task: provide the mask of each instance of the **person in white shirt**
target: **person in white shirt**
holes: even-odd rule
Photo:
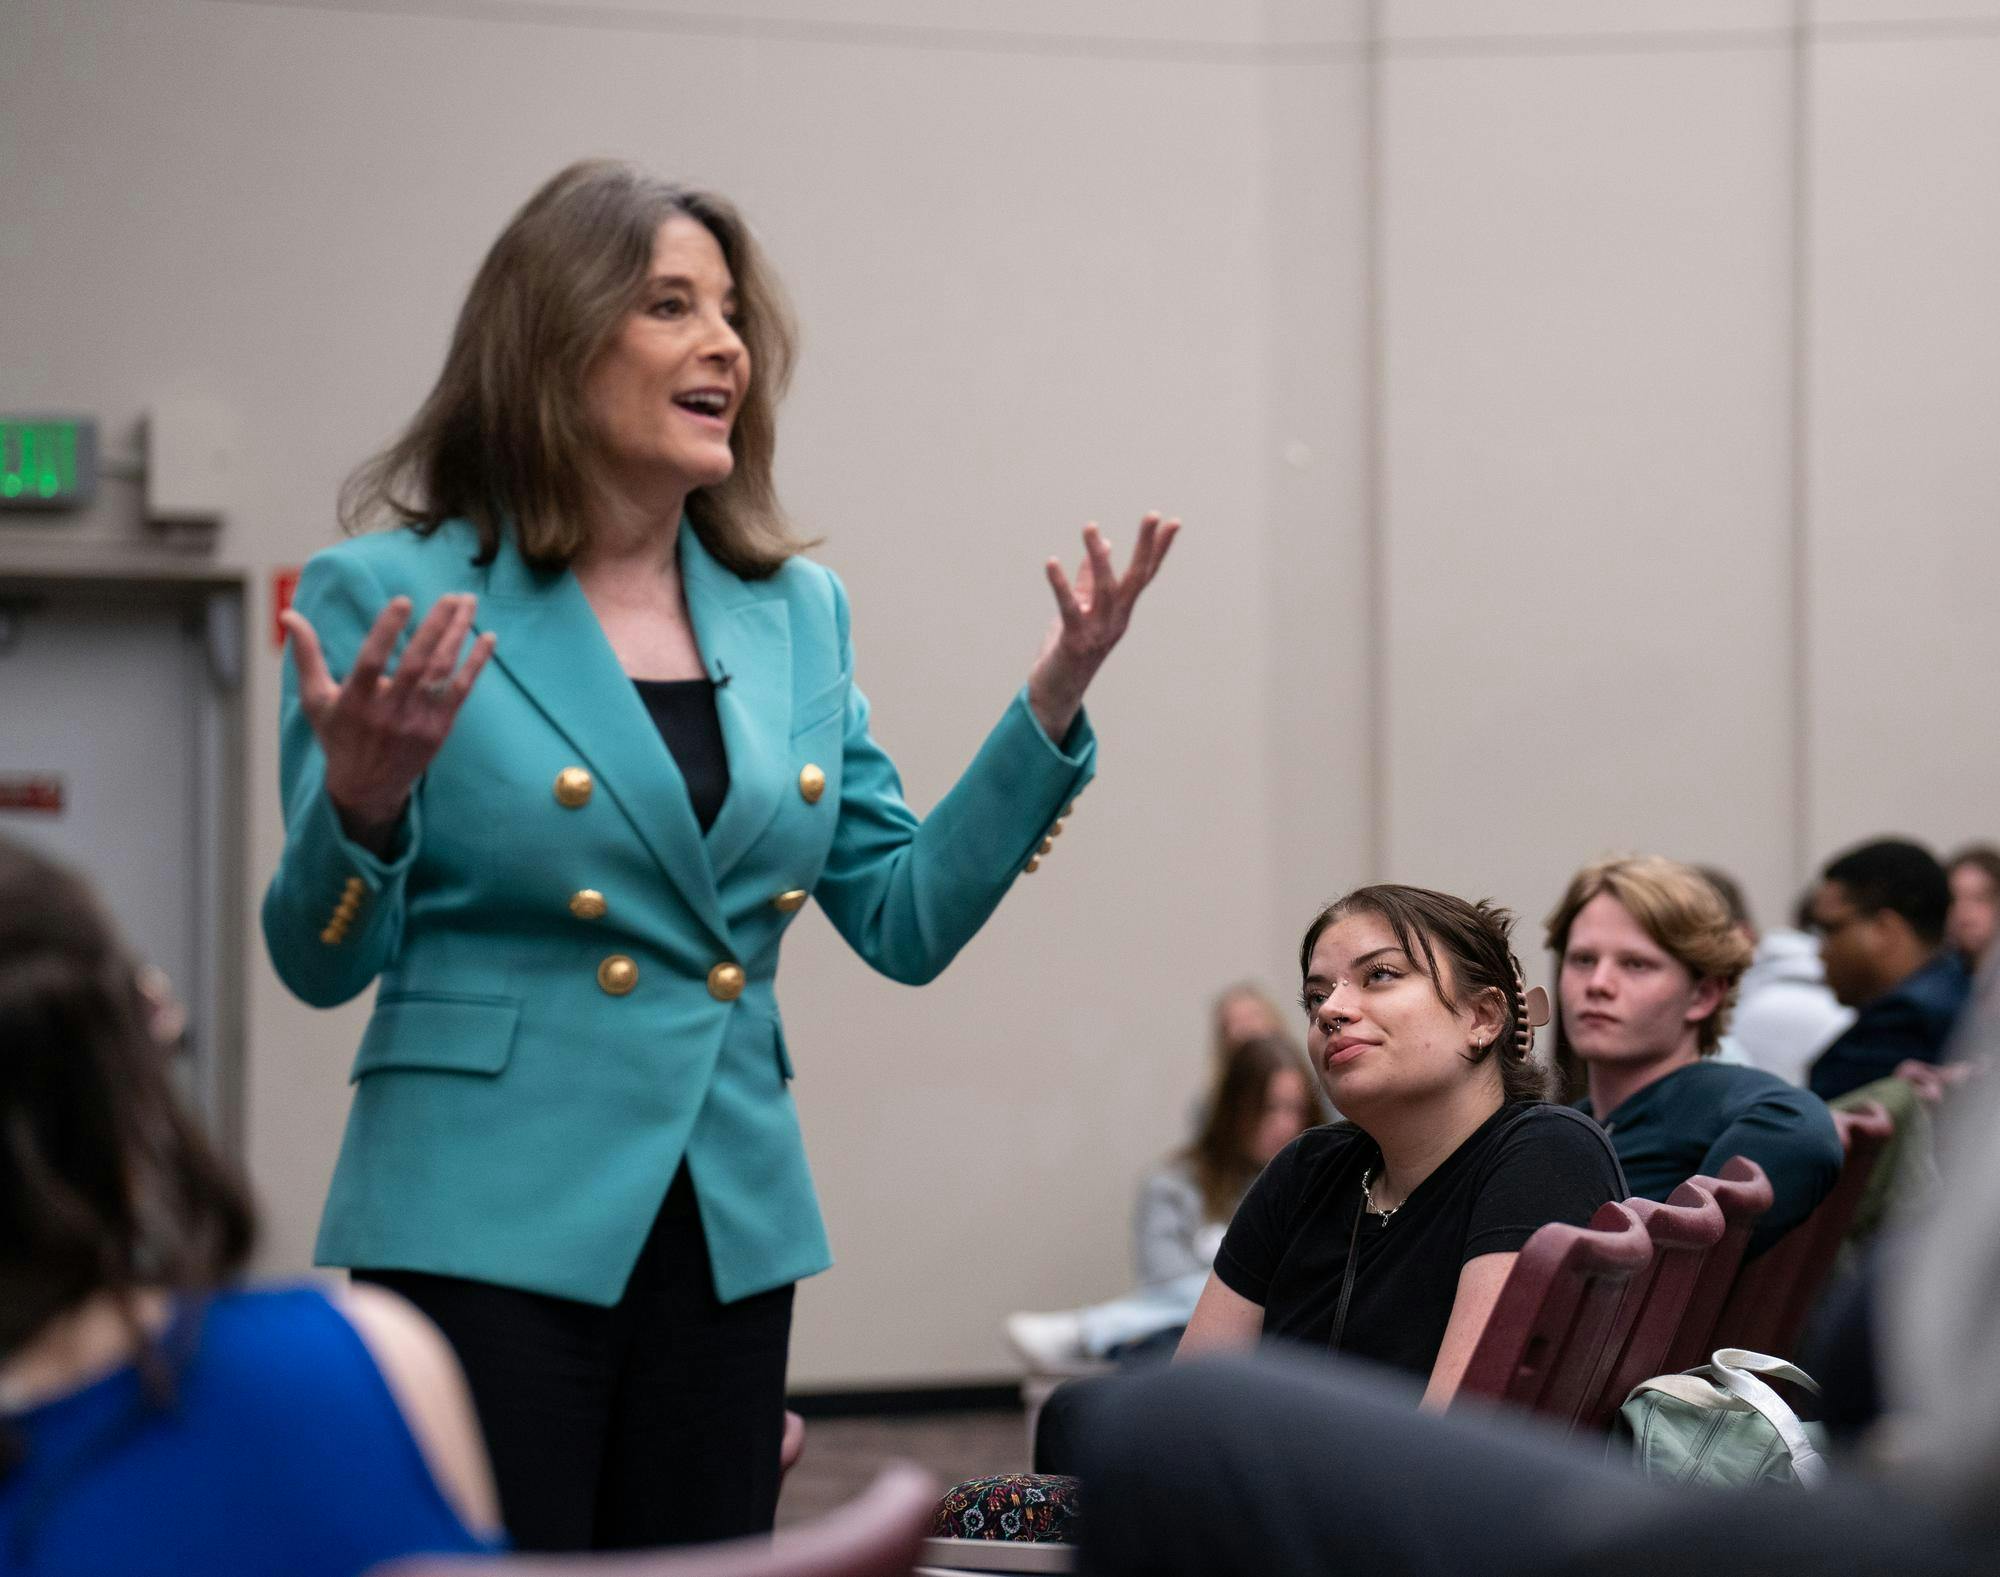
[[[1724,900],[1738,928],[1754,948],[1753,959],[1742,978],[1730,1028],[1723,1037],[1716,1059],[1754,1066],[1804,1088],[1808,1069],[1823,1049],[1853,1022],[1854,1012],[1840,1004],[1826,983],[1816,938],[1803,928],[1780,927],[1758,934],[1739,885],[1728,874],[1711,865],[1698,868]]]

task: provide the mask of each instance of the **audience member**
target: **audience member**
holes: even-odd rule
[[[1257,1178],[1234,1215],[1175,1358],[1281,1342],[1346,1353],[1423,1379],[1426,1404],[1448,1403],[1522,1244],[1549,1220],[1580,1224],[1626,1191],[1615,1155],[1600,1128],[1577,1112],[1548,1102],[1552,1071],[1533,1055],[1534,1029],[1549,1016],[1544,993],[1527,991],[1508,941],[1514,919],[1505,909],[1411,886],[1380,885],[1360,888],[1321,911],[1304,934],[1300,956],[1308,1058],[1343,1120],[1305,1132],[1278,1154]],[[1072,1382],[1053,1393],[1038,1420],[1034,1457],[1038,1473],[1074,1472],[1080,1430],[1102,1379]]]
[[[1802,1088],[1811,1062],[1853,1019],[1852,1011],[1841,1006],[1826,985],[1817,943],[1807,927],[1776,927],[1759,934],[1739,885],[1725,872],[1711,866],[1697,867],[1724,899],[1734,924],[1753,948],[1751,961],[1741,980],[1735,1007],[1717,1048],[1716,1060],[1758,1067]]]
[[[1946,924],[1946,941],[1956,950],[1969,971],[1976,972],[1989,953],[2000,926],[2000,849],[1984,844],[1975,844],[1962,849],[1952,856],[1946,866],[1951,898]]]
[[[1190,1104],[1189,1133],[1198,1136],[1208,1124],[1214,1092],[1233,1050],[1249,1041],[1272,1037],[1290,1040],[1288,1015],[1264,988],[1252,980],[1240,980],[1224,988],[1211,1002],[1210,1017],[1211,1058],[1207,1084]]]
[[[1252,981],[1242,980],[1225,987],[1212,1002],[1211,1013],[1212,1078],[1219,1078],[1232,1052],[1250,1041],[1274,1037],[1287,1038],[1289,1033],[1289,1016],[1264,988]]]
[[[1685,1577],[1819,1577],[1976,1577],[2000,1566],[2000,1149],[1985,1141],[2000,1125],[2000,1081],[1986,1080],[1947,1121],[1948,1188],[1892,1264],[1879,1298],[1890,1422],[1877,1450],[1836,1463],[1830,1483],[1811,1493],[1659,1488],[1608,1459],[1598,1441],[1564,1440],[1532,1418],[1487,1408],[1421,1417],[1383,1376],[1301,1358],[1216,1359],[1135,1376],[1094,1393],[1080,1443],[1085,1502],[1083,1570],[1105,1577],[1310,1577],[1350,1571],[1388,1577],[1476,1570],[1484,1577]],[[2000,974],[1988,971],[1989,992],[1968,1033],[1965,1055],[2000,1053]]]
[[[1279,1338],[1367,1358],[1425,1378],[1430,1403],[1448,1401],[1519,1249],[1536,1228],[1551,1220],[1581,1223],[1625,1190],[1615,1157],[1597,1126],[1546,1102],[1548,1070],[1532,1056],[1533,1025],[1547,1015],[1539,991],[1531,1001],[1507,942],[1513,918],[1502,909],[1418,888],[1385,885],[1361,888],[1322,911],[1307,930],[1300,953],[1309,1058],[1346,1121],[1306,1132],[1277,1156],[1253,1185],[1230,1225],[1180,1348],[1181,1357]]]
[[[1757,939],[1754,927],[1750,922],[1748,906],[1739,884],[1729,874],[1715,866],[1693,866],[1695,870],[1713,887],[1729,912],[1732,922],[1754,951]],[[1737,1065],[1748,1065],[1748,1060],[1737,1041],[1732,1028],[1726,1028],[1719,1038],[1713,1057],[1716,1062]]]
[[[1266,1164],[1305,1129],[1326,1116],[1299,1051],[1283,1036],[1266,1036],[1237,1043],[1224,1058],[1206,1104],[1209,1115],[1196,1139],[1151,1173],[1142,1186],[1133,1222],[1137,1290],[1128,1296],[1078,1310],[1013,1314],[1007,1321],[1008,1338],[1030,1363],[1045,1369],[1076,1361],[1153,1354],[1169,1356],[1197,1301],[1225,1229],[1243,1195]]]
[[[1634,1194],[1663,1202],[1690,1175],[1718,1173],[1730,1156],[1743,1155],[1765,1168],[1776,1200],[1753,1234],[1748,1252],[1759,1252],[1811,1212],[1836,1181],[1844,1154],[1830,1115],[1820,1099],[1756,1068],[1718,1064],[1712,1059],[1751,949],[1713,885],[1693,868],[1656,856],[1607,859],[1579,870],[1547,922],[1547,942],[1557,961],[1563,1033],[1586,1070],[1589,1092],[1581,1108],[1604,1123]]]
[[[1856,1009],[1856,1021],[1829,1045],[1811,1067],[1810,1089],[1829,1101],[1894,1072],[1905,1062],[1938,1064],[1969,992],[1969,977],[1961,958],[1942,944],[1952,892],[1943,866],[1921,845],[1901,840],[1878,840],[1848,850],[1826,866],[1809,903],[1829,985],[1841,1002]]]
[[[74,875],[0,838],[0,1569],[58,1577],[246,1572],[345,1577],[404,1554],[478,1552],[497,1536],[497,1504],[465,1387],[444,1340],[406,1304],[373,1288],[334,1293],[307,1286],[249,1291],[231,1285],[252,1245],[252,1214],[242,1188],[179,1105],[169,1067],[171,992],[139,973],[95,899]]]
[[[1953,1516],[1982,1525],[1990,1539],[1988,1571],[2000,1566],[2000,1350],[2000,1144],[2000,1080],[1989,1075],[1965,1086],[1939,1118],[1943,1180],[1920,1223],[1909,1223],[1902,1252],[1873,1254],[1873,1325],[1883,1333],[1877,1366],[1880,1385],[1895,1416],[1891,1434],[1912,1479]],[[1978,975],[1948,1051],[1951,1068],[1988,1067],[2000,1059],[2000,972],[1990,957]]]

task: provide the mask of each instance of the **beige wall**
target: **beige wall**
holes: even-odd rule
[[[1503,49],[1484,38],[1449,47],[1444,5],[1408,6],[1429,31],[1389,37],[1382,72],[1382,510],[1386,868],[1408,879],[1490,893],[1521,911],[1523,957],[1540,952],[1539,923],[1572,866],[1599,851],[1642,847],[1725,864],[1770,902],[1793,880],[1789,569],[1789,52],[1770,39],[1703,35],[1699,47],[1662,47],[1654,34],[1558,39],[1527,28]],[[1658,17],[1680,7],[1616,7]]]
[[[1986,591],[2000,581],[1989,426],[2000,403],[2000,322],[1987,299],[2000,226],[1989,177],[2000,131],[2000,4],[1665,0],[1608,7],[1581,0],[1385,0],[1375,13],[1376,377],[1368,395],[1376,467],[1377,862],[1394,876],[1496,895],[1522,912],[1525,955],[1568,867],[1595,853],[1639,846],[1720,864],[1741,875],[1760,914],[1776,920],[1814,868],[1843,843],[1899,829],[1945,844],[1994,831],[1997,746],[1981,716],[2000,652]]]
[[[2000,671],[2000,444],[2000,208],[1992,173],[2000,167],[2000,3],[1958,4],[1949,9],[1983,27],[1909,26],[1926,8],[1883,0],[1823,0],[1823,11],[1847,24],[1827,34],[1810,55],[1812,96],[1807,477],[1810,517],[1807,562],[1809,815],[1816,849],[1842,844],[1889,825],[1946,844],[1997,833],[1995,687]]]
[[[1298,0],[1272,8],[1273,52],[1265,83],[1265,165],[1270,193],[1265,254],[1272,292],[1265,353],[1268,578],[1262,635],[1266,658],[1263,700],[1270,738],[1269,797],[1259,831],[1270,882],[1265,972],[1290,993],[1296,989],[1296,941],[1315,909],[1371,874],[1374,829],[1371,581],[1376,545],[1369,528],[1374,477],[1370,396],[1375,354],[1370,284],[1368,5]]]
[[[613,151],[732,192],[757,221],[800,303],[808,340],[782,449],[785,491],[854,593],[862,680],[917,804],[941,794],[1025,671],[1046,612],[1037,564],[1095,517],[1126,542],[1142,508],[1178,509],[1193,525],[1094,701],[1104,765],[1054,855],[940,983],[913,993],[868,976],[810,910],[793,935],[784,984],[810,1141],[840,1264],[802,1291],[794,1373],[804,1385],[876,1384],[1005,1374],[1000,1315],[1119,1291],[1132,1184],[1179,1133],[1202,1062],[1200,1014],[1214,984],[1249,972],[1285,989],[1289,947],[1314,903],[1374,874],[1489,892],[1539,917],[1570,865],[1606,847],[1639,844],[1730,864],[1773,910],[1833,842],[1892,824],[1945,840],[1993,829],[1994,481],[1985,427],[2000,398],[2000,338],[1992,308],[2000,5],[1831,3],[1801,52],[1789,3],[1439,0],[1042,0],[1033,4],[336,0],[0,0],[0,140],[11,174],[0,283],[12,304],[0,406],[95,409],[119,441],[144,405],[176,391],[209,395],[240,416],[247,455],[221,557],[262,576],[330,541],[333,488],[420,398],[483,245],[538,180],[573,155]],[[284,994],[255,948],[249,971],[250,1162],[268,1211],[270,1268],[304,1266],[364,1008],[315,1014]],[[261,645],[254,680],[252,877],[277,858],[272,653]]]

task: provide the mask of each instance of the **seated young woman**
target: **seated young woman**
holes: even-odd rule
[[[1375,1361],[1424,1378],[1424,1405],[1440,1408],[1450,1400],[1519,1250],[1548,1221],[1585,1224],[1600,1205],[1626,1194],[1619,1163],[1604,1133],[1583,1114],[1549,1103],[1550,1073],[1533,1055],[1533,1028],[1548,1012],[1538,990],[1531,1001],[1508,941],[1513,917],[1503,909],[1420,888],[1379,884],[1355,890],[1323,911],[1306,931],[1300,953],[1308,1056],[1344,1121],[1310,1130],[1280,1153],[1252,1186],[1233,1219],[1177,1353],[1178,1359],[1279,1339]]]
[[[1087,1359],[1141,1360],[1167,1356],[1196,1305],[1228,1221],[1260,1170],[1303,1130],[1326,1115],[1297,1048],[1280,1034],[1240,1041],[1225,1052],[1204,1102],[1205,1118],[1195,1139],[1163,1162],[1144,1180],[1134,1217],[1135,1290],[1126,1296],[1080,1309],[1010,1315],[1005,1325],[1011,1342],[1032,1365],[1046,1369]]]
[[[0,837],[0,1570],[64,1577],[101,1573],[285,1572],[296,1577],[347,1577],[400,1555],[487,1551],[499,1537],[497,1501],[467,1390],[448,1346],[419,1313],[380,1289],[236,1288],[253,1236],[246,1194],[181,1108],[170,1071],[171,1034],[150,1010],[139,974],[91,892],[72,874]]]

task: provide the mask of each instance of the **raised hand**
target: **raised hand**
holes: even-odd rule
[[[1028,684],[1029,703],[1048,738],[1060,744],[1081,707],[1084,693],[1100,666],[1125,633],[1138,598],[1163,563],[1181,526],[1178,519],[1165,520],[1157,512],[1143,516],[1137,549],[1123,578],[1116,573],[1110,547],[1094,522],[1084,528],[1085,555],[1072,587],[1058,559],[1047,560],[1046,573],[1059,610],[1031,671]]]
[[[477,599],[463,594],[441,597],[411,636],[392,676],[384,671],[413,607],[407,597],[394,597],[372,626],[345,683],[333,680],[312,624],[294,609],[282,615],[296,671],[301,704],[326,757],[326,789],[350,837],[380,852],[388,847],[412,790],[443,743],[462,704],[494,648],[496,635],[481,634],[462,664],[457,656],[472,625]]]

